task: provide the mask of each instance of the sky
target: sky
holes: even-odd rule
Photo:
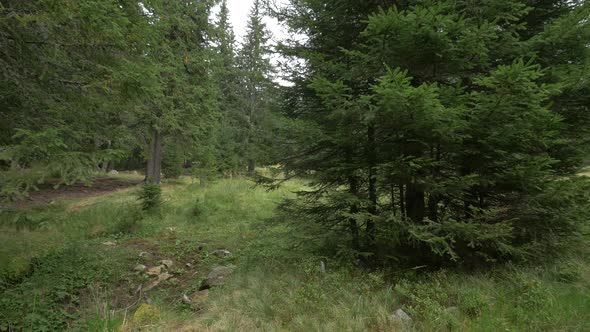
[[[248,17],[254,0],[228,0],[228,7],[230,11],[230,17],[233,28],[238,41],[241,41],[245,33]],[[276,41],[281,39],[286,35],[276,20],[266,17],[265,21],[267,28],[273,36],[273,40]],[[278,3],[286,2],[286,0],[279,0]]]

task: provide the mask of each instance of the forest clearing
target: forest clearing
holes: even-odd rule
[[[590,1],[575,0],[0,0],[0,332],[34,331],[590,331]]]
[[[432,271],[428,268],[366,272],[362,267],[346,264],[322,254],[311,240],[297,236],[297,224],[276,220],[276,208],[280,200],[305,183],[294,180],[278,191],[269,192],[244,178],[221,180],[205,188],[184,178],[163,184],[163,208],[160,216],[143,216],[132,191],[102,196],[74,212],[70,207],[81,202],[77,199],[2,216],[0,262],[13,278],[4,281],[0,309],[3,319],[2,329],[22,330],[136,331],[226,331],[230,330],[355,331],[427,330],[490,331],[556,330],[585,331],[590,310],[590,265],[587,246],[551,265],[524,267],[508,265],[481,271],[455,271],[447,269]],[[137,264],[150,268],[160,265],[162,260],[171,260],[174,264],[167,270],[171,277],[147,292],[137,292],[139,285],[146,286],[158,278],[136,270]],[[197,289],[215,266],[235,266],[235,272],[220,286],[210,288],[205,295]],[[413,318],[411,322],[400,321],[394,314],[400,308]],[[228,256],[215,255],[220,250],[230,251]]]

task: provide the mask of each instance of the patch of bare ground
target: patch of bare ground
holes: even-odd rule
[[[94,179],[90,186],[80,182],[69,185],[61,185],[56,188],[56,183],[46,183],[38,185],[38,190],[30,192],[28,197],[23,200],[7,203],[3,203],[0,208],[21,209],[35,205],[51,203],[59,199],[80,199],[104,195],[133,187],[138,185],[143,182],[143,177],[139,176],[135,177],[124,178],[106,177],[101,177]]]

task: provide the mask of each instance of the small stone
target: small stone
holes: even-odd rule
[[[203,281],[199,290],[204,290],[216,286],[222,285],[225,281],[226,278],[230,276],[233,272],[236,267],[232,265],[227,266],[217,266],[208,274],[207,278]]]
[[[231,255],[231,252],[227,250],[223,249],[219,249],[221,250],[215,250],[212,254],[218,257],[223,258],[227,257]]]
[[[402,309],[398,309],[393,313],[391,317],[393,321],[403,323],[408,323],[412,321],[411,317],[404,311]]]
[[[187,263],[184,265],[188,268],[192,268],[193,265],[191,263]]]
[[[173,261],[171,260],[162,260],[161,263],[163,265],[167,268],[170,269],[173,265]]]
[[[162,273],[162,269],[164,268],[161,264],[160,266],[156,266],[148,269],[146,273],[153,276],[156,275],[160,275]]]
[[[105,241],[107,242],[103,242],[102,245],[109,246],[116,246],[116,242],[112,241]]]
[[[163,273],[159,275],[158,274],[158,278],[150,283],[149,285],[144,288],[144,292],[145,290],[146,292],[156,287],[163,281],[170,279],[173,276],[167,273]]]
[[[117,175],[120,173],[116,170],[111,170],[109,173],[109,175]]]
[[[137,264],[133,269],[135,271],[139,272],[143,272],[148,268],[145,265],[141,264]]]

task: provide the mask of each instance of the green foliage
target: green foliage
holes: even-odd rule
[[[162,162],[162,172],[165,178],[177,179],[182,175],[183,171],[183,164],[185,159],[182,153],[176,149],[172,148],[164,150]]]
[[[162,201],[162,193],[160,185],[155,183],[148,182],[143,185],[141,190],[138,195],[138,198],[141,204],[142,210],[149,212],[153,212],[157,210],[161,207]]]
[[[93,250],[82,244],[72,244],[68,248],[51,252],[32,262],[31,271],[22,281],[1,290],[0,304],[1,330],[22,330],[37,331],[60,330],[65,329],[70,321],[79,318],[79,311],[75,309],[80,305],[80,290],[95,282],[103,283],[115,281],[125,268],[121,259],[125,255],[120,253],[115,255]]]
[[[307,229],[318,235],[335,236],[359,255],[377,265],[395,262],[409,265],[486,264],[494,261],[544,259],[564,248],[584,230],[584,217],[589,205],[580,180],[568,180],[580,165],[580,152],[588,147],[585,125],[587,109],[568,101],[569,91],[578,102],[586,97],[578,93],[586,88],[586,81],[573,89],[570,80],[586,68],[590,54],[588,50],[588,5],[562,4],[537,10],[535,5],[516,0],[481,3],[476,11],[471,3],[464,1],[363,2],[343,1],[334,6],[315,0],[292,1],[277,14],[296,32],[305,31],[306,39],[281,46],[285,55],[305,59],[305,70],[292,66],[294,86],[287,89],[289,96],[284,111],[306,130],[292,132],[282,160],[286,169],[312,180],[312,190],[301,192],[297,201],[284,204],[287,213],[301,221],[321,224]],[[574,141],[584,146],[580,149],[564,148]],[[562,201],[556,193],[557,186],[566,193]],[[315,19],[307,20],[300,12]]]

